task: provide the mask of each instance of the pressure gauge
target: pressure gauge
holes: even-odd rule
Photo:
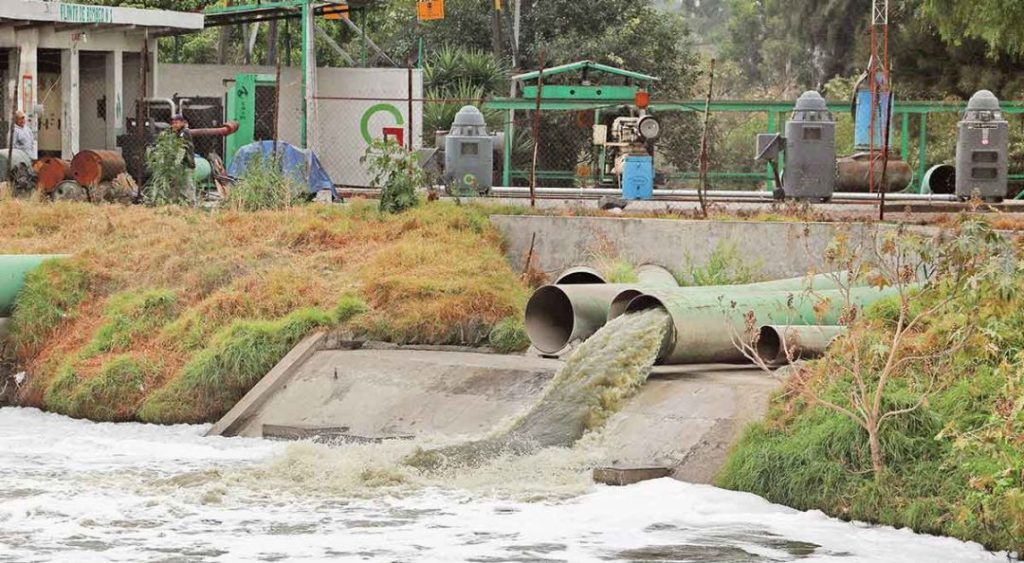
[[[646,116],[641,118],[638,124],[638,129],[642,137],[646,140],[656,140],[660,134],[660,124],[657,119],[651,116]]]

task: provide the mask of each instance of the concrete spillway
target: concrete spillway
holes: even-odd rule
[[[426,438],[474,439],[489,435],[533,407],[563,363],[558,360],[455,351],[394,349],[339,350],[326,348],[330,340],[319,334],[306,339],[210,430],[210,434],[288,438],[324,438],[361,441]],[[656,369],[641,391],[608,420],[600,435],[601,449],[607,453],[607,465],[669,467],[676,478],[708,483],[724,460],[726,450],[743,426],[763,415],[776,380],[753,368],[732,366],[663,366]]]

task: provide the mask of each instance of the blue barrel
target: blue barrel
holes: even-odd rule
[[[855,150],[865,151],[870,149],[872,141],[872,124],[871,109],[872,95],[870,89],[865,88],[856,90],[855,130],[854,137]],[[883,145],[886,116],[890,109],[891,94],[887,92],[880,92],[874,123],[874,148],[881,149]],[[890,123],[890,145],[894,128]]]

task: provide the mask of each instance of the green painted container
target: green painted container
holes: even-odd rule
[[[206,159],[196,154],[195,161],[196,166],[194,172],[194,179],[197,184],[201,184],[209,180],[212,174],[212,168],[210,162]]]
[[[67,255],[0,255],[0,317],[9,316],[13,311],[16,298],[24,285],[26,275],[45,261],[50,259],[67,257]]]

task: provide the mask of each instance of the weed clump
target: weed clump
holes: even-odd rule
[[[526,331],[522,316],[516,315],[504,319],[495,325],[489,335],[488,340],[491,347],[497,352],[504,353],[522,352],[530,347],[530,341]]]
[[[391,140],[373,142],[361,159],[361,163],[368,163],[368,169],[372,178],[371,185],[382,190],[379,205],[380,211],[386,213],[398,213],[420,205],[420,200],[416,191],[429,185],[427,175],[420,165],[418,155]]]
[[[734,242],[720,241],[704,263],[699,265],[691,257],[687,256],[685,270],[676,274],[677,280],[681,286],[700,286],[733,285],[751,283],[756,281],[762,277],[762,264],[745,259]]]
[[[227,201],[230,208],[245,211],[256,211],[281,209],[302,201],[303,187],[298,185],[290,175],[284,173],[280,159],[271,156],[257,155],[248,161],[244,174],[238,182],[231,187]]]
[[[196,194],[194,184],[189,177],[194,171],[182,165],[186,149],[185,142],[171,130],[166,130],[157,136],[155,143],[146,150],[145,162],[149,177],[149,181],[144,192],[144,199],[147,205],[157,206],[195,203]]]
[[[75,319],[78,307],[88,296],[90,277],[83,263],[72,259],[58,258],[45,261],[26,276],[24,286],[18,296],[12,317],[11,332],[11,339],[22,355],[32,355],[37,351],[60,324]]]

